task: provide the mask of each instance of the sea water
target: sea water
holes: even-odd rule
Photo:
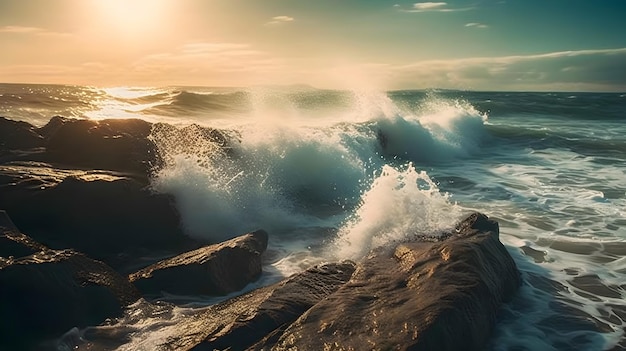
[[[625,94],[593,93],[526,93],[443,91],[396,91],[390,92],[321,90],[308,87],[203,88],[177,87],[99,89],[92,87],[1,84],[0,89],[0,115],[42,126],[53,114],[77,118],[137,118],[174,125],[185,133],[171,133],[171,128],[156,124],[151,136],[166,163],[152,175],[153,190],[174,195],[186,234],[217,242],[261,227],[270,233],[270,244],[265,260],[264,277],[252,287],[267,284],[322,261],[360,258],[373,248],[444,230],[473,210],[483,212],[500,223],[501,238],[522,272],[523,285],[514,300],[503,307],[489,350],[607,350],[626,337],[626,99]],[[167,328],[195,307],[216,302],[207,298],[173,310],[166,321],[157,316],[138,321],[130,315],[121,320],[132,330],[132,342],[120,349],[148,349],[167,337]],[[198,126],[218,128],[228,141],[226,147],[207,140]]]

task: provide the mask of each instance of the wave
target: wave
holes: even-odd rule
[[[454,223],[461,215],[461,210],[449,201],[449,195],[440,192],[437,186],[424,171],[418,172],[413,165],[409,164],[405,170],[398,170],[387,165],[383,166],[381,173],[372,183],[371,187],[362,196],[361,204],[340,230],[333,244],[333,251],[338,259],[357,259],[364,256],[372,249],[394,242],[406,241],[418,236],[429,235],[437,236],[444,230],[452,227]]]
[[[392,168],[411,173],[430,164],[468,157],[479,150],[485,131],[484,124],[486,117],[464,102],[437,100],[423,106],[421,110],[412,112],[389,107],[389,98],[381,96],[378,104],[372,104],[366,109],[359,108],[365,117],[364,121],[353,123],[342,122],[340,117],[328,119],[326,124],[310,126],[272,118],[252,118],[228,130],[216,130],[196,125],[183,128],[155,127],[152,136],[165,163],[155,174],[153,185],[158,191],[174,194],[186,229],[191,235],[217,240],[259,228],[271,231],[278,236],[287,235],[298,228],[341,228],[354,211],[362,206],[364,193],[371,192],[372,185],[381,183],[381,178],[393,178]],[[404,175],[419,183],[426,179]],[[388,193],[390,199],[394,197],[393,186]],[[412,162],[411,171],[403,170]]]

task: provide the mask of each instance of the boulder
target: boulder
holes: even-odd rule
[[[163,291],[174,294],[187,295],[221,295],[240,290],[249,283],[259,278],[261,271],[261,254],[267,249],[268,235],[264,230],[259,230],[218,244],[204,247],[161,261],[138,271],[130,275],[129,279],[142,291],[149,294],[157,294]]]
[[[261,288],[187,315],[177,321],[176,325],[156,330],[154,335],[145,338],[165,349],[190,350],[355,350],[484,350],[496,321],[501,303],[511,300],[520,285],[520,275],[512,258],[499,240],[497,223],[480,214],[473,214],[463,221],[453,230],[439,237],[419,236],[414,241],[372,251],[362,262],[329,263],[309,269],[270,286]],[[136,348],[149,347],[140,343],[132,345]],[[99,340],[89,340],[91,345],[99,345]],[[118,330],[123,330],[126,326],[119,326]]]
[[[89,258],[82,254],[72,250],[51,250],[11,228],[3,227],[3,240],[15,239],[14,246],[23,245],[29,251],[42,250],[21,257],[5,256],[6,251],[3,246],[0,261],[0,323],[0,350],[36,350],[44,339],[56,337],[73,327],[83,327],[101,323],[107,318],[119,316],[125,307],[139,298],[140,294],[126,279],[104,263]]]
[[[154,349],[154,345],[159,345],[159,349],[168,350],[219,350],[223,349],[242,350],[279,336],[284,329],[312,306],[326,298],[349,280],[355,268],[354,262],[341,262],[324,264],[313,267],[277,283],[193,312],[188,310],[183,314],[177,313],[178,318],[174,324],[168,321],[174,318],[171,306],[142,303],[134,305],[137,309],[124,318],[125,324],[97,327],[85,332],[78,343],[69,339],[68,346],[81,348],[88,344],[90,350],[103,350],[121,340],[130,340],[129,334],[154,322],[154,318],[164,327],[153,330],[154,334],[144,338],[140,338],[131,346],[126,344],[125,348],[142,349]]]
[[[274,337],[279,336],[284,329],[310,308],[327,297],[348,281],[355,269],[355,263],[346,261],[339,263],[332,263],[315,266],[301,273],[295,275],[269,288],[269,292],[259,304],[254,305],[233,321],[227,324],[216,333],[209,335],[200,343],[192,349],[197,351],[204,350],[220,350],[224,349],[241,350],[263,343],[271,342]]]
[[[397,246],[392,255],[383,250],[373,253],[360,263],[350,281],[327,298],[321,301],[307,311],[284,331],[276,343],[272,341],[259,347],[274,350],[301,349],[334,349],[357,350],[373,349],[448,350],[483,350],[495,324],[500,304],[511,299],[520,284],[520,277],[514,261],[499,240],[498,224],[481,214],[473,214],[457,226],[456,230],[441,241],[408,243]]]
[[[153,193],[144,183],[124,174],[108,171],[88,171],[72,169],[59,169],[47,164],[22,162],[0,165],[0,206],[10,213],[16,225],[38,241],[52,248],[58,249],[73,248],[117,267],[116,257],[123,253],[130,255],[141,250],[160,250],[174,254],[197,247],[197,243],[185,236],[180,227],[180,219],[170,196]]]
[[[152,126],[149,122],[137,119],[111,119],[99,121],[53,117],[47,125],[37,130],[44,137],[47,153],[46,162],[75,167],[126,172],[138,175],[147,176],[156,164],[156,158],[155,145],[149,138]]]
[[[0,116],[0,157],[7,151],[30,149],[43,146],[44,142],[43,137],[36,132],[35,127],[28,123],[20,121],[14,121]]]

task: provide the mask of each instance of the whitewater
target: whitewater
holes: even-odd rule
[[[515,300],[504,306],[489,350],[608,350],[626,337],[626,95],[617,93],[529,93],[450,91],[334,91],[301,86],[237,88],[180,87],[146,88],[98,88],[92,87],[0,84],[0,115],[42,126],[54,115],[87,119],[140,118],[155,123],[151,136],[165,162],[153,172],[151,184],[154,191],[173,195],[187,235],[216,242],[263,227],[271,235],[262,278],[247,290],[273,282],[317,263],[339,259],[360,259],[373,248],[411,239],[415,235],[437,235],[471,211],[483,212],[500,223],[500,236],[522,273],[523,284]],[[148,349],[159,342],[150,330],[173,322],[188,309],[217,302],[215,298],[187,300],[183,297],[163,296],[167,300],[184,301],[167,320],[126,318],[120,322],[137,329],[131,344],[122,349]],[[220,132],[208,138],[204,127]]]

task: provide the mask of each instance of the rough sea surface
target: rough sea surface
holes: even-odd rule
[[[258,284],[266,284],[322,261],[347,258],[358,259],[374,247],[449,228],[466,213],[477,210],[500,222],[501,237],[522,272],[523,286],[514,301],[504,307],[489,350],[607,350],[626,339],[626,94],[615,93],[530,93],[442,91],[363,92],[320,90],[304,86],[239,88],[200,88],[186,87],[101,89],[90,87],[0,84],[0,115],[42,126],[54,115],[79,118],[137,118],[180,126],[195,124],[223,129],[232,141],[229,150],[220,149],[189,128],[185,138],[173,138],[166,128],[153,128],[152,137],[165,157],[165,167],[155,170],[151,182],[154,190],[174,195],[188,235],[220,241],[261,227],[270,233],[270,246],[266,260],[265,275]],[[157,333],[148,333],[162,322],[141,320],[142,329],[124,349],[148,349]],[[184,309],[213,302],[206,299],[174,311],[184,315]],[[130,316],[125,323],[137,325]]]

